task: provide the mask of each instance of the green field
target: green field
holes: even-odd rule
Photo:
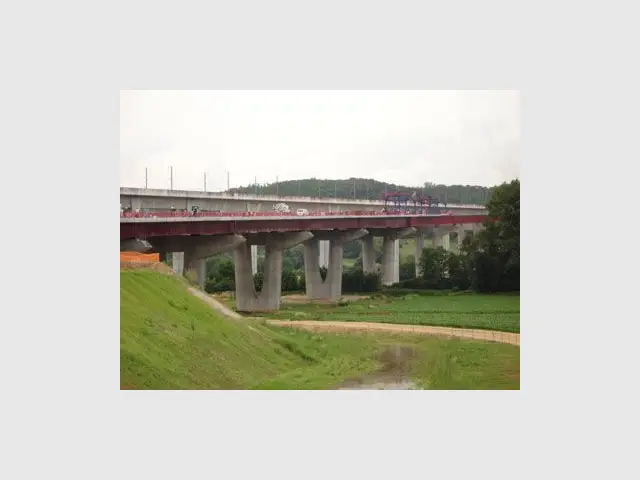
[[[452,327],[486,329],[518,333],[520,329],[520,300],[518,295],[488,295],[466,294],[434,295],[420,295],[411,293],[397,297],[376,295],[371,298],[337,305],[319,303],[293,304],[284,303],[279,311],[264,316],[277,319],[342,321],[351,322],[377,322],[418,325],[448,326]]]
[[[405,346],[415,353],[407,364],[408,374],[419,388],[442,389],[519,389],[519,347],[503,344],[422,336],[362,334],[320,334],[284,328],[268,327],[259,321],[223,319],[203,302],[188,293],[183,282],[170,275],[146,271],[122,271],[121,276],[121,354],[120,359],[121,389],[323,389],[334,388],[344,381],[377,371],[384,366],[381,359],[390,347]]]

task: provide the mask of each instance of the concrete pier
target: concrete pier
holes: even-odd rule
[[[416,229],[414,227],[397,230],[388,229],[383,232],[382,276],[382,284],[387,286],[399,282],[399,239],[412,236],[416,233]]]
[[[376,265],[375,251],[373,241],[373,236],[369,234],[362,237],[362,253],[363,273],[368,274],[375,273],[375,263]]]
[[[342,295],[342,281],[344,245],[368,234],[367,230],[357,230],[338,232],[315,232],[314,237],[304,243],[305,278],[306,286],[306,294],[309,299],[338,300]],[[320,254],[323,242],[327,242],[329,246],[329,258],[326,277],[323,282],[320,274],[321,260]]]
[[[294,233],[275,233],[248,235],[245,243],[241,244],[234,250],[236,297],[236,307],[239,312],[257,312],[274,311],[280,308],[282,274],[282,266],[283,250],[310,239],[313,235],[308,232],[298,232]],[[251,245],[265,244],[264,280],[261,291],[257,292],[254,285],[251,262]]]
[[[417,229],[415,239],[415,252],[414,256],[415,266],[415,274],[417,278],[422,276],[421,264],[421,260],[422,254],[424,247],[424,231]]]

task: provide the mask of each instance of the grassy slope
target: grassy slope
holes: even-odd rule
[[[179,389],[186,388],[206,388],[241,389],[255,387],[268,380],[283,388],[318,388],[330,386],[343,378],[376,369],[379,365],[374,359],[375,346],[357,337],[347,337],[337,340],[301,332],[288,332],[256,324],[248,325],[223,319],[208,306],[188,293],[181,282],[171,276],[147,271],[121,272],[121,385],[125,388]],[[310,370],[307,375],[299,374],[289,382],[276,380],[285,371],[290,377],[297,369]]]
[[[181,282],[171,276],[147,271],[121,272],[121,388],[150,389],[314,389],[331,388],[344,380],[377,370],[381,364],[375,359],[389,344],[406,344],[415,347],[417,356],[412,365],[411,376],[423,388],[519,388],[519,348],[514,346],[461,340],[447,340],[434,337],[360,334],[331,335],[268,327],[255,322],[250,324],[222,319],[204,303],[188,293]]]
[[[448,295],[424,295],[409,294],[398,298],[381,297],[354,302],[342,306],[326,304],[284,304],[281,310],[269,317],[282,319],[305,320],[357,321],[446,326],[498,330],[509,332],[520,332],[520,298],[515,295],[478,295],[470,294]]]

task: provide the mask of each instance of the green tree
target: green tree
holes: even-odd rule
[[[484,292],[511,291],[519,291],[520,285],[520,180],[515,180],[504,184],[496,188],[487,206],[489,219],[485,222],[484,229],[469,242],[463,245],[463,251],[469,255],[471,271],[472,289]]]
[[[353,241],[348,243],[344,246],[344,252],[343,254],[344,258],[355,259],[360,255],[362,249],[361,242],[357,241]]]
[[[467,254],[457,254],[449,252],[447,263],[448,280],[451,286],[454,290],[466,290],[470,288],[471,284],[471,272]]]
[[[282,279],[281,288],[283,292],[297,291],[300,288],[298,280],[298,271],[291,269],[283,269],[282,274]]]
[[[448,278],[448,266],[449,254],[441,247],[436,248],[425,248],[420,259],[421,269],[423,273],[423,283],[425,288],[438,289],[449,287]]]
[[[399,280],[401,281],[410,279],[415,277],[416,273],[414,256],[410,256],[403,259],[400,264],[399,269]]]

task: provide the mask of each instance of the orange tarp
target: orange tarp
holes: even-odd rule
[[[120,262],[138,263],[159,263],[160,259],[159,253],[149,254],[144,254],[136,252],[120,252]]]

